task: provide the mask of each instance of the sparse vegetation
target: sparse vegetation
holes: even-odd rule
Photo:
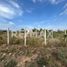
[[[5,67],[16,67],[17,63],[15,60],[11,59],[8,63],[5,63],[7,64],[3,66]]]
[[[8,46],[6,43],[6,37],[3,37],[4,33],[3,35],[3,32],[1,32],[2,34],[0,36],[0,66],[3,67],[26,67],[24,66],[29,67],[43,67],[43,65],[46,67],[67,67],[67,42],[65,42],[63,38],[59,39],[60,38],[56,38],[48,40],[47,41],[47,45],[45,46],[43,42],[43,38],[39,38],[38,36],[38,38],[34,37],[30,38],[27,38],[27,46],[24,46],[24,40],[19,38],[16,38],[14,37],[10,39],[10,43]],[[57,35],[58,34],[54,33],[55,34]],[[59,33],[61,33],[60,31]]]

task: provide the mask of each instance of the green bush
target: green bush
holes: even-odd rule
[[[42,57],[43,58],[39,58],[37,61],[38,67],[43,67],[43,66],[48,64],[47,61],[48,60],[46,60]]]
[[[17,63],[15,60],[11,59],[4,67],[16,67]]]

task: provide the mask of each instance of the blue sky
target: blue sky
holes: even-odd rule
[[[37,28],[41,28],[52,29],[67,29],[67,0],[0,0],[0,29],[8,29],[6,28],[10,27],[10,29],[14,29],[29,28],[35,28],[33,27]]]

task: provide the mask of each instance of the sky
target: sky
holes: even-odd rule
[[[14,29],[29,28],[38,28],[53,29],[61,29],[59,30],[63,29],[67,29],[67,0],[0,0],[0,29],[7,29],[9,27],[10,29]]]

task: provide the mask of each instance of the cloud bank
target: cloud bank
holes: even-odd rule
[[[20,5],[19,6],[16,2],[12,1],[8,0],[10,1],[5,0],[5,3],[4,1],[0,1],[0,17],[8,19],[13,19],[15,17],[19,16],[23,14],[23,10],[22,12]]]
[[[32,0],[33,3],[41,2],[39,3],[44,2],[48,2],[52,4],[56,4],[55,5],[60,3],[64,1],[65,0]]]

